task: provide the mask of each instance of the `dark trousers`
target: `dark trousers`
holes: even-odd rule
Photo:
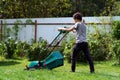
[[[87,42],[84,42],[80,43],[76,43],[75,47],[73,48],[73,52],[71,58],[72,65],[71,68],[72,71],[75,72],[76,64],[76,58],[77,54],[79,54],[81,50],[83,51],[89,63],[90,68],[90,72],[94,72],[94,65],[91,57],[90,54],[88,47],[88,43]]]

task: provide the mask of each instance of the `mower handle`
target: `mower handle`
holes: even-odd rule
[[[60,30],[60,33],[66,33],[68,32],[64,30]],[[68,28],[66,26],[63,28]]]

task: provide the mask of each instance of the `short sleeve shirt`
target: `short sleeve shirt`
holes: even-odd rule
[[[77,22],[76,24],[75,22],[75,26],[74,24],[76,31],[76,43],[88,42],[86,40],[86,27],[84,23],[82,22]]]

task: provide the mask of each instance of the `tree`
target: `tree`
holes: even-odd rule
[[[101,13],[101,15],[108,16],[108,15],[112,15],[111,12],[113,11],[114,5],[116,1],[117,0],[105,0],[104,4],[105,2],[103,10]]]
[[[112,12],[111,10],[111,15],[115,16],[119,16],[120,14],[120,4],[119,6],[120,2],[119,0],[115,2],[113,8]]]
[[[68,4],[71,2],[68,0],[6,0],[4,5],[4,9],[1,7],[0,9],[1,11],[4,10],[4,16],[5,14],[4,18],[25,18],[23,17],[28,18],[43,17],[51,17],[55,16],[56,17],[65,16],[69,16],[70,12],[71,14],[70,6],[71,8],[71,4]],[[2,4],[2,0],[0,3]]]
[[[0,3],[1,7],[0,5],[0,10],[1,14],[0,14],[2,17],[0,18],[32,18],[49,17],[71,17],[74,13],[79,11],[79,12],[83,13],[84,16],[98,16],[102,15],[104,16],[113,15],[117,15],[120,13],[116,13],[117,11],[115,12],[116,9],[119,9],[119,3],[118,5],[119,0],[1,0]]]

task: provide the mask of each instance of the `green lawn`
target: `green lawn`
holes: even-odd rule
[[[89,70],[88,64],[81,64],[77,65],[77,69],[75,73],[69,72],[70,70],[70,63],[69,65],[66,61],[64,65],[64,66],[57,68],[53,70],[46,70],[46,69],[31,71],[25,71],[23,70],[25,66],[25,65],[29,63],[26,59],[22,60],[8,60],[0,61],[0,80],[120,80],[120,66],[112,66],[112,62],[109,61],[105,62],[95,62],[95,66],[96,72],[93,74],[90,73]]]

